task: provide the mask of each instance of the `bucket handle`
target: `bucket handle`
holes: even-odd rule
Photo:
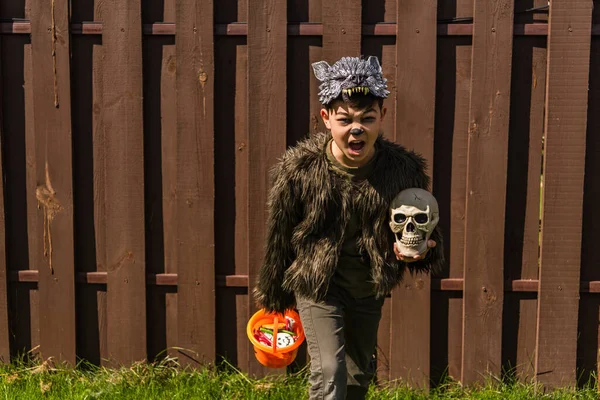
[[[278,318],[276,315],[274,318],[273,338],[273,352],[276,353],[277,338],[278,330]]]

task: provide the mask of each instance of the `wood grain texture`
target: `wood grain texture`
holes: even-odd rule
[[[183,363],[198,366],[202,363],[216,361],[215,325],[206,322],[215,320],[214,209],[214,54],[212,15],[213,1],[203,1],[183,0],[177,4],[177,151],[176,222],[177,249],[178,297],[177,301],[178,313],[177,332],[181,349],[179,358]]]
[[[551,2],[549,26],[546,104],[546,121],[543,180],[543,206],[540,262],[540,290],[539,294],[536,365],[536,375],[538,382],[550,387],[574,385],[576,378],[577,324],[579,301],[581,233],[582,220],[583,186],[585,166],[586,135],[591,29],[592,1],[580,0],[567,3]]]
[[[503,296],[504,230],[510,90],[513,28],[513,2],[508,0],[491,3],[485,0],[475,0],[474,11],[474,24],[467,171],[467,191],[465,237],[465,260],[464,283],[462,382],[468,384],[484,381],[489,373],[499,376],[501,369],[501,343]]]
[[[116,364],[127,364],[146,359],[146,306],[144,220],[144,194],[142,88],[142,52],[141,7],[140,0],[124,2],[116,0],[104,2],[104,8],[111,11],[103,13],[103,79],[104,147],[105,204],[106,254],[108,275],[107,294],[107,343],[109,359]]]
[[[322,1],[323,33],[323,59],[331,64],[343,57],[348,56],[356,57],[361,55],[361,0],[333,0],[331,1]]]
[[[429,167],[428,174],[432,176],[434,137],[434,126],[437,30],[437,0],[432,0],[397,1],[396,74],[396,141],[406,147],[419,153],[428,161]],[[390,378],[403,380],[415,387],[428,387],[430,375],[430,321],[431,287],[430,276],[425,274],[412,275],[407,271],[403,278],[403,283],[392,292],[392,324],[391,365]],[[410,320],[410,324],[402,323]]]
[[[269,170],[283,153],[286,147],[286,78],[287,74],[286,57],[282,56],[287,53],[287,7],[285,2],[274,0],[249,0],[248,5],[248,168],[248,207],[246,212],[248,217],[248,235],[246,240],[248,245],[249,267],[248,271],[250,290],[255,283],[258,271],[264,257],[264,245],[266,234],[266,204],[268,191],[270,187],[270,177]],[[265,371],[255,359],[251,356],[249,370],[251,374],[262,375]],[[257,310],[251,295],[248,318]],[[250,342],[248,343],[250,354],[253,354]]]
[[[0,182],[0,362],[10,362],[9,322],[8,313],[8,291],[6,255],[6,236],[5,213],[6,213],[4,201],[5,183],[4,178]],[[0,41],[0,176],[4,177],[3,168],[3,153],[5,150],[3,144],[4,129],[3,126],[4,117],[2,112],[4,99],[3,100],[2,63],[2,44]]]
[[[35,120],[36,188],[35,193],[29,193],[30,201],[37,201],[42,226],[35,233],[43,235],[42,245],[34,250],[44,255],[43,264],[39,266],[39,308],[41,353],[44,358],[52,357],[58,361],[64,361],[75,364],[75,305],[72,176],[71,131],[70,48],[68,6],[68,1],[55,1],[51,6],[43,1],[33,1],[32,6],[32,46],[34,106],[36,115],[44,116]]]

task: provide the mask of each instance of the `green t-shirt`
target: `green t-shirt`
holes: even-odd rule
[[[374,295],[375,291],[371,276],[371,266],[368,259],[363,258],[358,248],[357,241],[361,234],[361,222],[360,217],[355,210],[352,210],[350,219],[347,224],[344,234],[345,239],[342,246],[337,267],[332,278],[332,283],[347,290],[354,298],[362,298]],[[359,167],[347,167],[339,163],[332,154],[331,147],[333,140],[328,143],[326,150],[327,157],[331,170],[350,180],[357,181],[367,178],[373,170],[375,156],[366,165]]]

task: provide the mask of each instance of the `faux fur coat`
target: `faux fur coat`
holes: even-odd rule
[[[324,298],[337,264],[347,222],[352,212],[358,212],[361,232],[357,241],[358,248],[371,265],[371,276],[375,286],[377,296],[385,296],[399,283],[406,267],[427,271],[440,269],[444,262],[442,237],[437,227],[430,237],[437,242],[437,246],[429,250],[426,259],[408,264],[397,260],[393,248],[395,238],[389,226],[390,203],[401,190],[412,187],[428,189],[429,179],[425,172],[425,162],[422,157],[380,136],[375,143],[377,153],[371,175],[366,180],[355,182],[331,170],[326,156],[325,147],[331,138],[330,133],[320,133],[309,137],[288,150],[272,170],[272,185],[268,200],[269,215],[265,259],[260,271],[254,293],[257,304],[271,311],[282,311],[295,305],[295,294],[317,301]]]

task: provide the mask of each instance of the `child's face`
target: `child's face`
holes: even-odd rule
[[[375,153],[374,145],[381,129],[381,125],[386,113],[385,107],[381,110],[377,101],[370,106],[363,109],[356,109],[344,102],[340,101],[336,101],[333,105],[331,112],[324,108],[320,112],[326,127],[331,131],[333,139],[332,152],[334,156],[340,163],[349,167],[359,167],[371,160]]]

